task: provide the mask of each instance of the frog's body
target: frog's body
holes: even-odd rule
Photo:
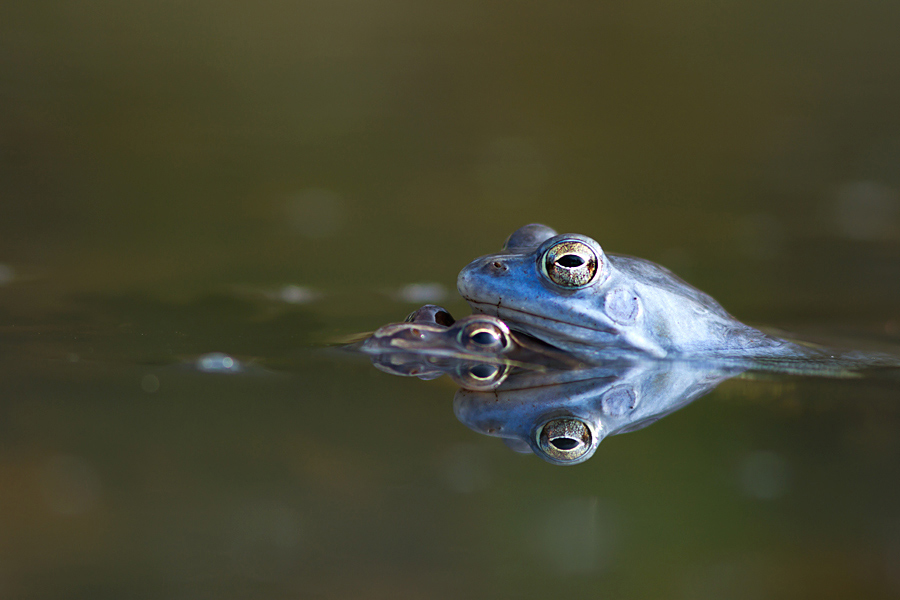
[[[604,253],[597,241],[577,233],[560,235],[544,225],[528,225],[512,234],[500,253],[477,259],[464,268],[458,277],[458,289],[476,312],[498,316],[510,326],[580,356],[641,356],[659,358],[764,359],[828,359],[834,354],[828,349],[798,344],[766,334],[735,319],[710,296],[691,286],[663,267],[643,259]]]

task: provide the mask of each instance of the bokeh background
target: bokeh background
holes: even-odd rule
[[[892,2],[454,2],[266,1],[257,3],[78,0],[4,3],[0,11],[0,595],[11,598],[306,598],[534,597],[564,590],[623,598],[859,598],[900,596],[900,396],[896,384],[795,379],[727,383],[711,396],[645,431],[607,440],[591,462],[564,470],[515,454],[453,421],[450,383],[401,380],[318,348],[329,340],[398,320],[425,301],[444,303],[456,316],[468,312],[453,290],[458,269],[528,221],[591,235],[608,251],[638,255],[667,265],[745,320],[828,337],[850,336],[864,344],[896,345],[900,328],[900,7]],[[240,373],[201,373],[195,357],[223,351],[248,366]]]

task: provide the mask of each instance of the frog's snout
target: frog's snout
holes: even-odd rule
[[[488,256],[477,259],[465,267],[459,274],[457,281],[457,288],[460,294],[468,300],[477,297],[490,287],[485,285],[486,279],[492,279],[498,275],[508,272],[509,268],[502,258]]]

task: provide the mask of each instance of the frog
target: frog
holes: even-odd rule
[[[530,224],[516,230],[505,242],[500,253],[479,257],[461,270],[457,282],[458,291],[476,313],[496,316],[515,329],[578,356],[603,359],[627,357],[662,359],[774,362],[776,370],[789,371],[790,361],[802,361],[804,372],[809,372],[809,361],[819,361],[824,365],[900,365],[900,359],[837,351],[826,347],[785,339],[745,324],[728,313],[713,297],[689,284],[668,269],[649,260],[605,252],[597,241],[583,234],[560,234],[544,224]]]
[[[476,314],[456,319],[443,307],[428,304],[414,311],[402,322],[384,325],[363,339],[344,348],[370,356],[376,368],[395,375],[414,376],[428,380],[447,373],[457,384],[468,389],[483,390],[496,388],[513,369],[540,370],[551,368],[576,368],[583,365],[567,353],[527,335],[511,331],[504,321],[490,315]]]

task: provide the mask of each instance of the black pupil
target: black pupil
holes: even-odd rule
[[[557,263],[562,267],[570,269],[578,267],[584,264],[585,261],[581,257],[576,255],[569,254],[561,257],[557,259]]]
[[[472,341],[477,344],[485,346],[490,345],[496,342],[497,338],[491,333],[487,331],[480,331],[472,336]]]
[[[557,438],[550,441],[557,449],[565,451],[571,450],[580,444],[577,440],[570,438]]]
[[[484,364],[480,364],[475,366],[470,369],[470,374],[475,378],[483,380],[492,377],[496,374],[497,370],[495,366],[491,365]]]

